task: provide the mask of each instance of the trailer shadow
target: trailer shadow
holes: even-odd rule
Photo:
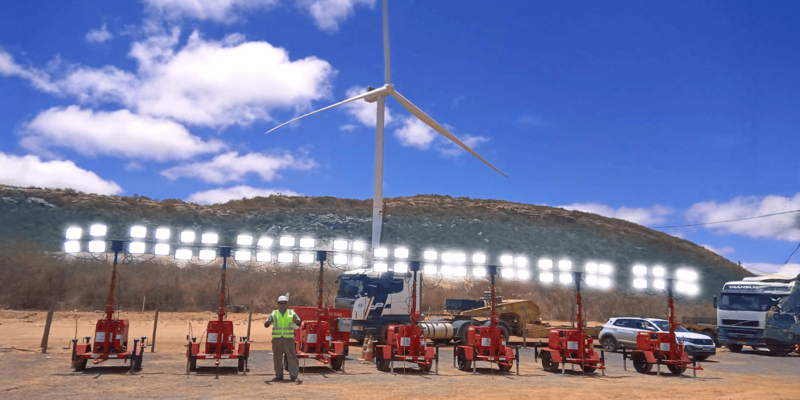
[[[217,375],[217,368],[213,366],[208,367],[204,366],[198,366],[194,372],[195,375],[200,376]],[[219,375],[239,375],[238,367],[220,366],[219,369]]]
[[[131,369],[130,364],[125,366],[104,366],[88,367],[82,371],[74,371],[73,374],[75,375],[79,374],[84,375],[99,374],[103,375],[110,374],[124,374],[129,373]],[[142,370],[135,372],[138,373],[142,371]]]

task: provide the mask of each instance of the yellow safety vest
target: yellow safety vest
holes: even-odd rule
[[[273,324],[272,337],[275,338],[293,338],[294,336],[293,328],[294,324],[294,310],[288,309],[283,317],[281,316],[279,310],[274,310],[271,315]]]

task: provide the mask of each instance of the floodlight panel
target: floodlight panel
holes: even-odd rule
[[[394,266],[394,272],[397,273],[408,273],[409,271],[409,267],[407,263],[395,263]]]
[[[80,239],[82,236],[82,229],[78,227],[71,227],[67,229],[65,237],[67,239]]]
[[[90,236],[96,237],[97,236],[105,236],[107,232],[107,226],[103,224],[94,224],[90,226]]]
[[[570,260],[559,260],[558,263],[558,269],[564,271],[568,271],[572,269],[572,261]]]
[[[513,261],[513,256],[509,255],[501,255],[500,260],[500,264],[504,266],[508,266],[512,265]]]
[[[279,241],[279,245],[283,247],[290,247],[294,246],[295,242],[295,238],[290,236],[282,236]]]
[[[487,274],[486,268],[484,267],[474,267],[472,270],[472,276],[477,277],[485,277]]]
[[[526,280],[530,279],[531,275],[530,271],[526,269],[518,269],[517,272],[517,277],[521,280]]]
[[[129,253],[132,254],[144,254],[146,249],[145,243],[143,242],[133,242],[129,243]]]
[[[373,266],[373,270],[376,272],[388,272],[388,264],[384,262],[380,262],[378,263],[374,263]]]
[[[509,279],[514,277],[514,270],[511,268],[501,268],[500,275],[503,278],[509,278]]]
[[[253,236],[251,235],[238,235],[237,238],[237,245],[242,246],[251,246],[253,243]]]
[[[80,242],[78,241],[66,241],[64,244],[65,252],[68,253],[76,253],[80,252]]]
[[[676,271],[676,273],[677,279],[683,281],[693,281],[697,280],[698,276],[698,275],[695,271],[687,269],[680,269]]]
[[[199,256],[197,257],[201,260],[208,261],[214,260],[217,258],[217,254],[216,250],[208,249],[203,249],[199,251]]]
[[[304,264],[310,264],[314,262],[314,258],[315,258],[313,253],[300,253],[298,257],[298,259],[299,263]]]
[[[294,258],[292,253],[291,253],[282,252],[278,254],[278,262],[281,263],[292,263]]]
[[[658,277],[664,277],[666,274],[665,268],[661,266],[654,266],[652,270],[653,276]]]
[[[313,248],[315,245],[315,240],[316,239],[307,237],[305,238],[301,238],[299,244],[301,248]]]
[[[169,228],[157,228],[156,231],[155,238],[158,240],[168,240],[170,239],[171,231]]]
[[[678,281],[676,285],[676,291],[689,295],[695,295],[699,293],[699,288],[696,284],[688,282],[682,281]]]
[[[185,231],[180,233],[180,239],[181,243],[194,243],[195,241],[195,232],[191,231]]]
[[[609,275],[613,272],[613,268],[612,267],[610,264],[600,264],[599,267],[599,271],[600,273],[605,275]]]
[[[144,226],[132,226],[130,230],[130,237],[135,238],[145,238],[147,233],[147,228]]]
[[[437,270],[437,266],[435,265],[429,264],[425,264],[423,267],[423,273],[427,275],[436,275],[438,271]]]
[[[362,256],[353,256],[352,261],[352,266],[357,267],[361,267],[364,265],[363,258]]]
[[[586,281],[587,285],[592,286],[598,286],[598,276],[594,275],[586,275]]]
[[[467,254],[458,252],[456,253],[452,253],[451,256],[451,262],[456,263],[462,263],[466,262],[466,255]]]
[[[348,262],[348,258],[347,254],[335,254],[334,253],[333,260],[334,265],[347,265]]]
[[[597,263],[590,262],[585,265],[585,272],[589,274],[595,274],[599,271],[599,267]],[[588,284],[588,279],[587,282]]]
[[[256,261],[259,262],[272,262],[272,253],[270,252],[265,252],[261,251],[256,253]]]
[[[353,242],[352,251],[357,252],[363,252],[364,250],[364,242],[362,241],[355,241]]]
[[[217,244],[218,242],[218,234],[214,233],[203,233],[201,237],[201,243],[206,244]]]
[[[653,282],[653,287],[657,289],[665,289],[666,287],[666,283],[664,279],[655,279]]]
[[[527,257],[521,256],[519,256],[515,258],[515,263],[516,267],[521,268],[527,267],[528,263],[528,261]]]
[[[408,248],[402,247],[400,247],[395,249],[394,254],[395,258],[401,259],[405,259],[409,257],[409,252]]]
[[[191,260],[193,255],[192,253],[192,249],[186,248],[178,248],[175,253],[175,257],[176,259],[185,260]]]
[[[475,253],[472,258],[472,262],[476,264],[485,264],[486,262],[486,255],[482,253]]]
[[[648,271],[648,269],[646,266],[642,265],[635,265],[633,268],[633,274],[636,275],[647,275]]]
[[[234,260],[241,262],[249,262],[251,259],[251,255],[252,255],[251,251],[247,250],[236,250],[234,254]]]
[[[269,237],[261,237],[258,242],[257,245],[259,247],[268,247],[272,246],[273,242],[273,238]]]
[[[105,252],[106,246],[106,242],[103,240],[93,240],[88,243],[88,251],[91,253],[101,253]]]
[[[334,240],[333,247],[334,250],[347,250],[348,248],[348,242],[347,240],[343,240],[339,239],[341,240]]]
[[[542,282],[546,283],[550,283],[554,282],[554,274],[550,272],[541,272],[539,276],[539,280]]]
[[[568,284],[573,282],[573,275],[570,273],[563,273],[559,274],[559,282],[563,284]]]
[[[446,265],[442,265],[441,269],[441,273],[444,277],[445,276],[449,277],[453,275],[453,268],[450,266]]]
[[[638,278],[633,280],[633,284],[634,288],[643,289],[647,289],[648,285],[647,279],[642,278]]]
[[[466,277],[467,275],[467,268],[463,266],[455,266],[457,267],[453,267],[452,272],[454,277]]]
[[[550,259],[539,259],[538,262],[538,266],[540,270],[549,270],[553,268],[553,261]]]
[[[154,254],[157,255],[162,256],[166,256],[170,254],[170,245],[165,243],[159,243],[154,246]]]
[[[611,279],[610,277],[600,276],[598,279],[599,286],[603,288],[610,288],[612,283]]]
[[[434,261],[437,260],[438,254],[436,251],[430,250],[426,250],[428,251],[424,251],[424,255],[423,256],[424,260],[430,260]]]
[[[388,249],[386,248],[375,248],[374,251],[374,256],[377,258],[387,258],[388,256]]]

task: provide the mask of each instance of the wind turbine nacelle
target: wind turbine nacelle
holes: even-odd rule
[[[365,101],[369,103],[373,103],[377,101],[378,96],[376,95],[371,95],[373,96],[368,96],[364,98]],[[368,92],[370,92],[375,90],[377,89],[370,86],[368,86]]]

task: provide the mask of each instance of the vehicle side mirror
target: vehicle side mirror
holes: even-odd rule
[[[715,296],[713,296],[713,306],[716,310],[718,308],[717,297]]]

